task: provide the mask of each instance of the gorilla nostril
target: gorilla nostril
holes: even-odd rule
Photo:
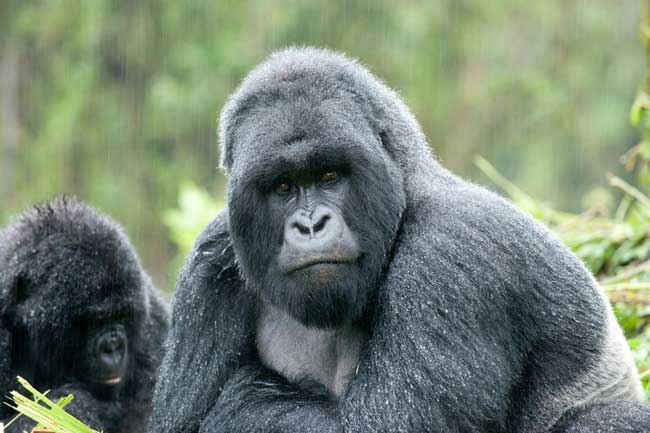
[[[294,222],[293,227],[297,229],[302,235],[309,235],[310,233],[310,229],[306,226],[298,222]]]
[[[313,229],[314,233],[317,233],[321,231],[325,226],[328,220],[331,218],[330,215],[327,214],[322,216],[320,220],[314,225]]]

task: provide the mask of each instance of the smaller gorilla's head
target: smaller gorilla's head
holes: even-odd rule
[[[2,327],[12,331],[11,369],[29,379],[36,386],[51,388],[67,383],[82,383],[99,398],[115,398],[131,378],[135,358],[132,348],[140,345],[140,331],[146,314],[149,279],[143,273],[131,246],[119,227],[90,207],[72,198],[59,198],[45,205],[36,207],[21,216],[3,232],[2,239],[5,243],[0,250],[0,262],[4,267],[0,273],[0,298],[3,302]]]
[[[338,75],[312,67],[294,64],[291,68],[268,72],[264,80],[257,80],[255,70],[224,109],[221,126],[225,166],[230,170],[228,200],[231,234],[243,277],[265,300],[286,311],[308,326],[330,327],[361,319],[370,304],[397,232],[405,202],[403,182],[399,168],[386,149],[381,131],[372,120],[371,109],[358,88],[354,90]]]

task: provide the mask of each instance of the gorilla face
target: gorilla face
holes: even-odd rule
[[[287,275],[293,274],[307,285],[313,282],[317,286],[342,277],[357,263],[360,254],[358,244],[342,215],[346,196],[349,192],[349,183],[345,176],[332,169],[325,169],[323,174],[313,176],[307,175],[302,179],[296,177],[277,180],[269,199],[270,205],[276,209],[276,214],[283,215],[284,223],[283,239],[277,262],[279,271]]]
[[[327,104],[311,104],[297,97],[257,114],[255,122],[242,122],[240,148],[256,158],[235,158],[233,171],[229,181],[229,209],[233,242],[244,278],[265,300],[286,311],[308,326],[329,327],[360,319],[365,312],[381,274],[398,227],[405,199],[401,178],[395,165],[383,147],[380,138],[368,133],[370,126],[359,116],[357,126],[349,122],[356,117],[339,105]],[[359,150],[373,148],[373,153]]]
[[[118,394],[128,369],[130,355],[128,334],[124,326],[119,320],[107,325],[91,326],[82,342],[85,347],[78,352],[79,360],[75,365],[75,374],[79,381],[89,384],[98,397],[108,399],[113,398]]]

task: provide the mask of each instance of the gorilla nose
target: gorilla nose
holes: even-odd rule
[[[121,334],[117,332],[111,332],[102,336],[99,340],[97,345],[97,349],[102,359],[105,364],[119,364],[123,356],[125,349],[125,341]]]
[[[341,227],[337,217],[328,209],[318,208],[313,212],[298,212],[289,220],[289,227],[288,240],[295,243],[302,244],[308,243],[312,245],[323,244],[327,244],[338,236]]]
[[[298,210],[287,218],[284,228],[284,238],[278,259],[278,265],[281,271],[289,273],[315,265],[327,264],[328,265],[348,263],[353,263],[359,256],[359,249],[356,241],[341,215],[327,206],[319,206],[312,213],[305,210]]]

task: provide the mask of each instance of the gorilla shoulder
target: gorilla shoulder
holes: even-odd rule
[[[195,242],[186,265],[187,269],[183,271],[183,274],[190,273],[196,271],[207,277],[219,279],[234,279],[238,278],[236,258],[233,249],[228,220],[228,213],[225,209],[212,221],[208,225],[199,236]]]

